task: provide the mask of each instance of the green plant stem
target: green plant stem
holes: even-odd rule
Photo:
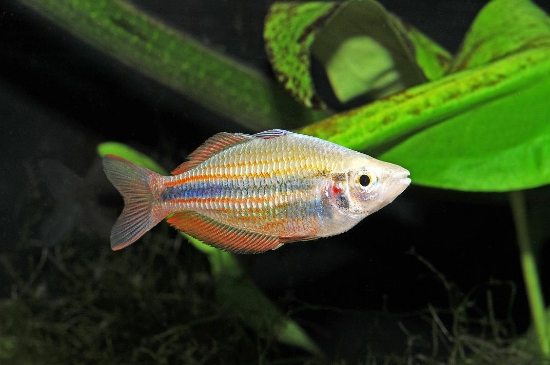
[[[283,88],[258,72],[206,47],[189,35],[170,28],[123,0],[20,0],[26,5],[45,16],[93,46],[146,75],[194,100],[203,106],[254,130],[274,128],[295,128],[327,116],[327,112],[309,110],[296,102]]]
[[[542,354],[546,356],[550,356],[550,341],[547,326],[545,307],[538,275],[535,256],[530,241],[524,194],[523,191],[514,191],[509,194],[516,230],[518,243],[519,247],[521,264],[532,317],[533,324]]]

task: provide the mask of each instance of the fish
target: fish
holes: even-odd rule
[[[383,161],[325,140],[280,129],[251,134],[220,132],[211,137],[188,156],[187,160],[175,169],[170,176],[163,176],[115,155],[106,155],[103,160],[104,173],[123,197],[125,205],[111,232],[111,249],[117,250],[127,247],[164,219],[175,228],[211,246],[234,253],[258,253],[276,249],[286,243],[309,240],[340,234],[352,228],[364,218],[390,203],[410,185],[409,171],[397,165]]]

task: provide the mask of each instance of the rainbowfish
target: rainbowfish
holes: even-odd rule
[[[367,216],[390,203],[410,185],[409,171],[397,165],[380,161],[369,156],[321,139],[282,130],[270,130],[252,135],[222,132],[215,135],[189,155],[188,160],[175,169],[170,176],[163,176],[114,155],[106,155],[103,164],[106,175],[124,198],[125,206],[111,233],[111,246],[113,250],[121,249],[134,242],[165,218],[174,227],[212,246],[235,253],[257,253],[275,249],[288,242],[308,240],[335,235],[347,231]]]

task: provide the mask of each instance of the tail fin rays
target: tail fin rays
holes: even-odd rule
[[[159,202],[158,197],[152,189],[156,185],[156,180],[161,179],[162,176],[117,156],[111,155],[106,155],[103,161],[104,170],[108,178],[121,194],[124,198],[125,206],[120,216],[114,225],[111,234],[111,248],[114,250],[119,250],[131,244],[137,240],[157,224],[164,218],[163,212],[157,208]]]

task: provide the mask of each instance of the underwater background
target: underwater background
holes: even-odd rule
[[[109,232],[122,207],[122,200],[104,176],[97,151],[99,142],[120,141],[152,158],[168,171],[177,166],[206,139],[219,131],[251,133],[255,131],[209,109],[95,49],[21,3],[9,0],[0,6],[0,103],[2,163],[0,253],[0,363],[225,363],[297,364],[304,363],[366,364],[439,364],[482,352],[494,356],[475,363],[503,363],[514,340],[529,331],[531,320],[521,269],[512,212],[506,194],[461,192],[417,186],[411,169],[412,185],[398,199],[345,234],[320,240],[294,243],[264,254],[236,256],[245,273],[278,309],[302,327],[324,354],[314,353],[277,341],[268,328],[253,329],[239,312],[218,302],[209,259],[164,223],[124,251],[110,251]],[[221,0],[135,1],[131,4],[177,30],[188,33],[204,45],[273,78],[262,38],[265,16],[272,1]],[[419,29],[452,53],[458,50],[463,37],[486,1],[379,1],[390,11]],[[528,192],[528,200],[549,202],[549,188],[541,187]],[[538,258],[541,264],[550,259],[543,235]],[[539,266],[542,288],[548,288],[549,273],[544,264]],[[539,225],[548,226],[548,216],[541,215]],[[550,12],[549,3],[538,1],[538,6]]]

